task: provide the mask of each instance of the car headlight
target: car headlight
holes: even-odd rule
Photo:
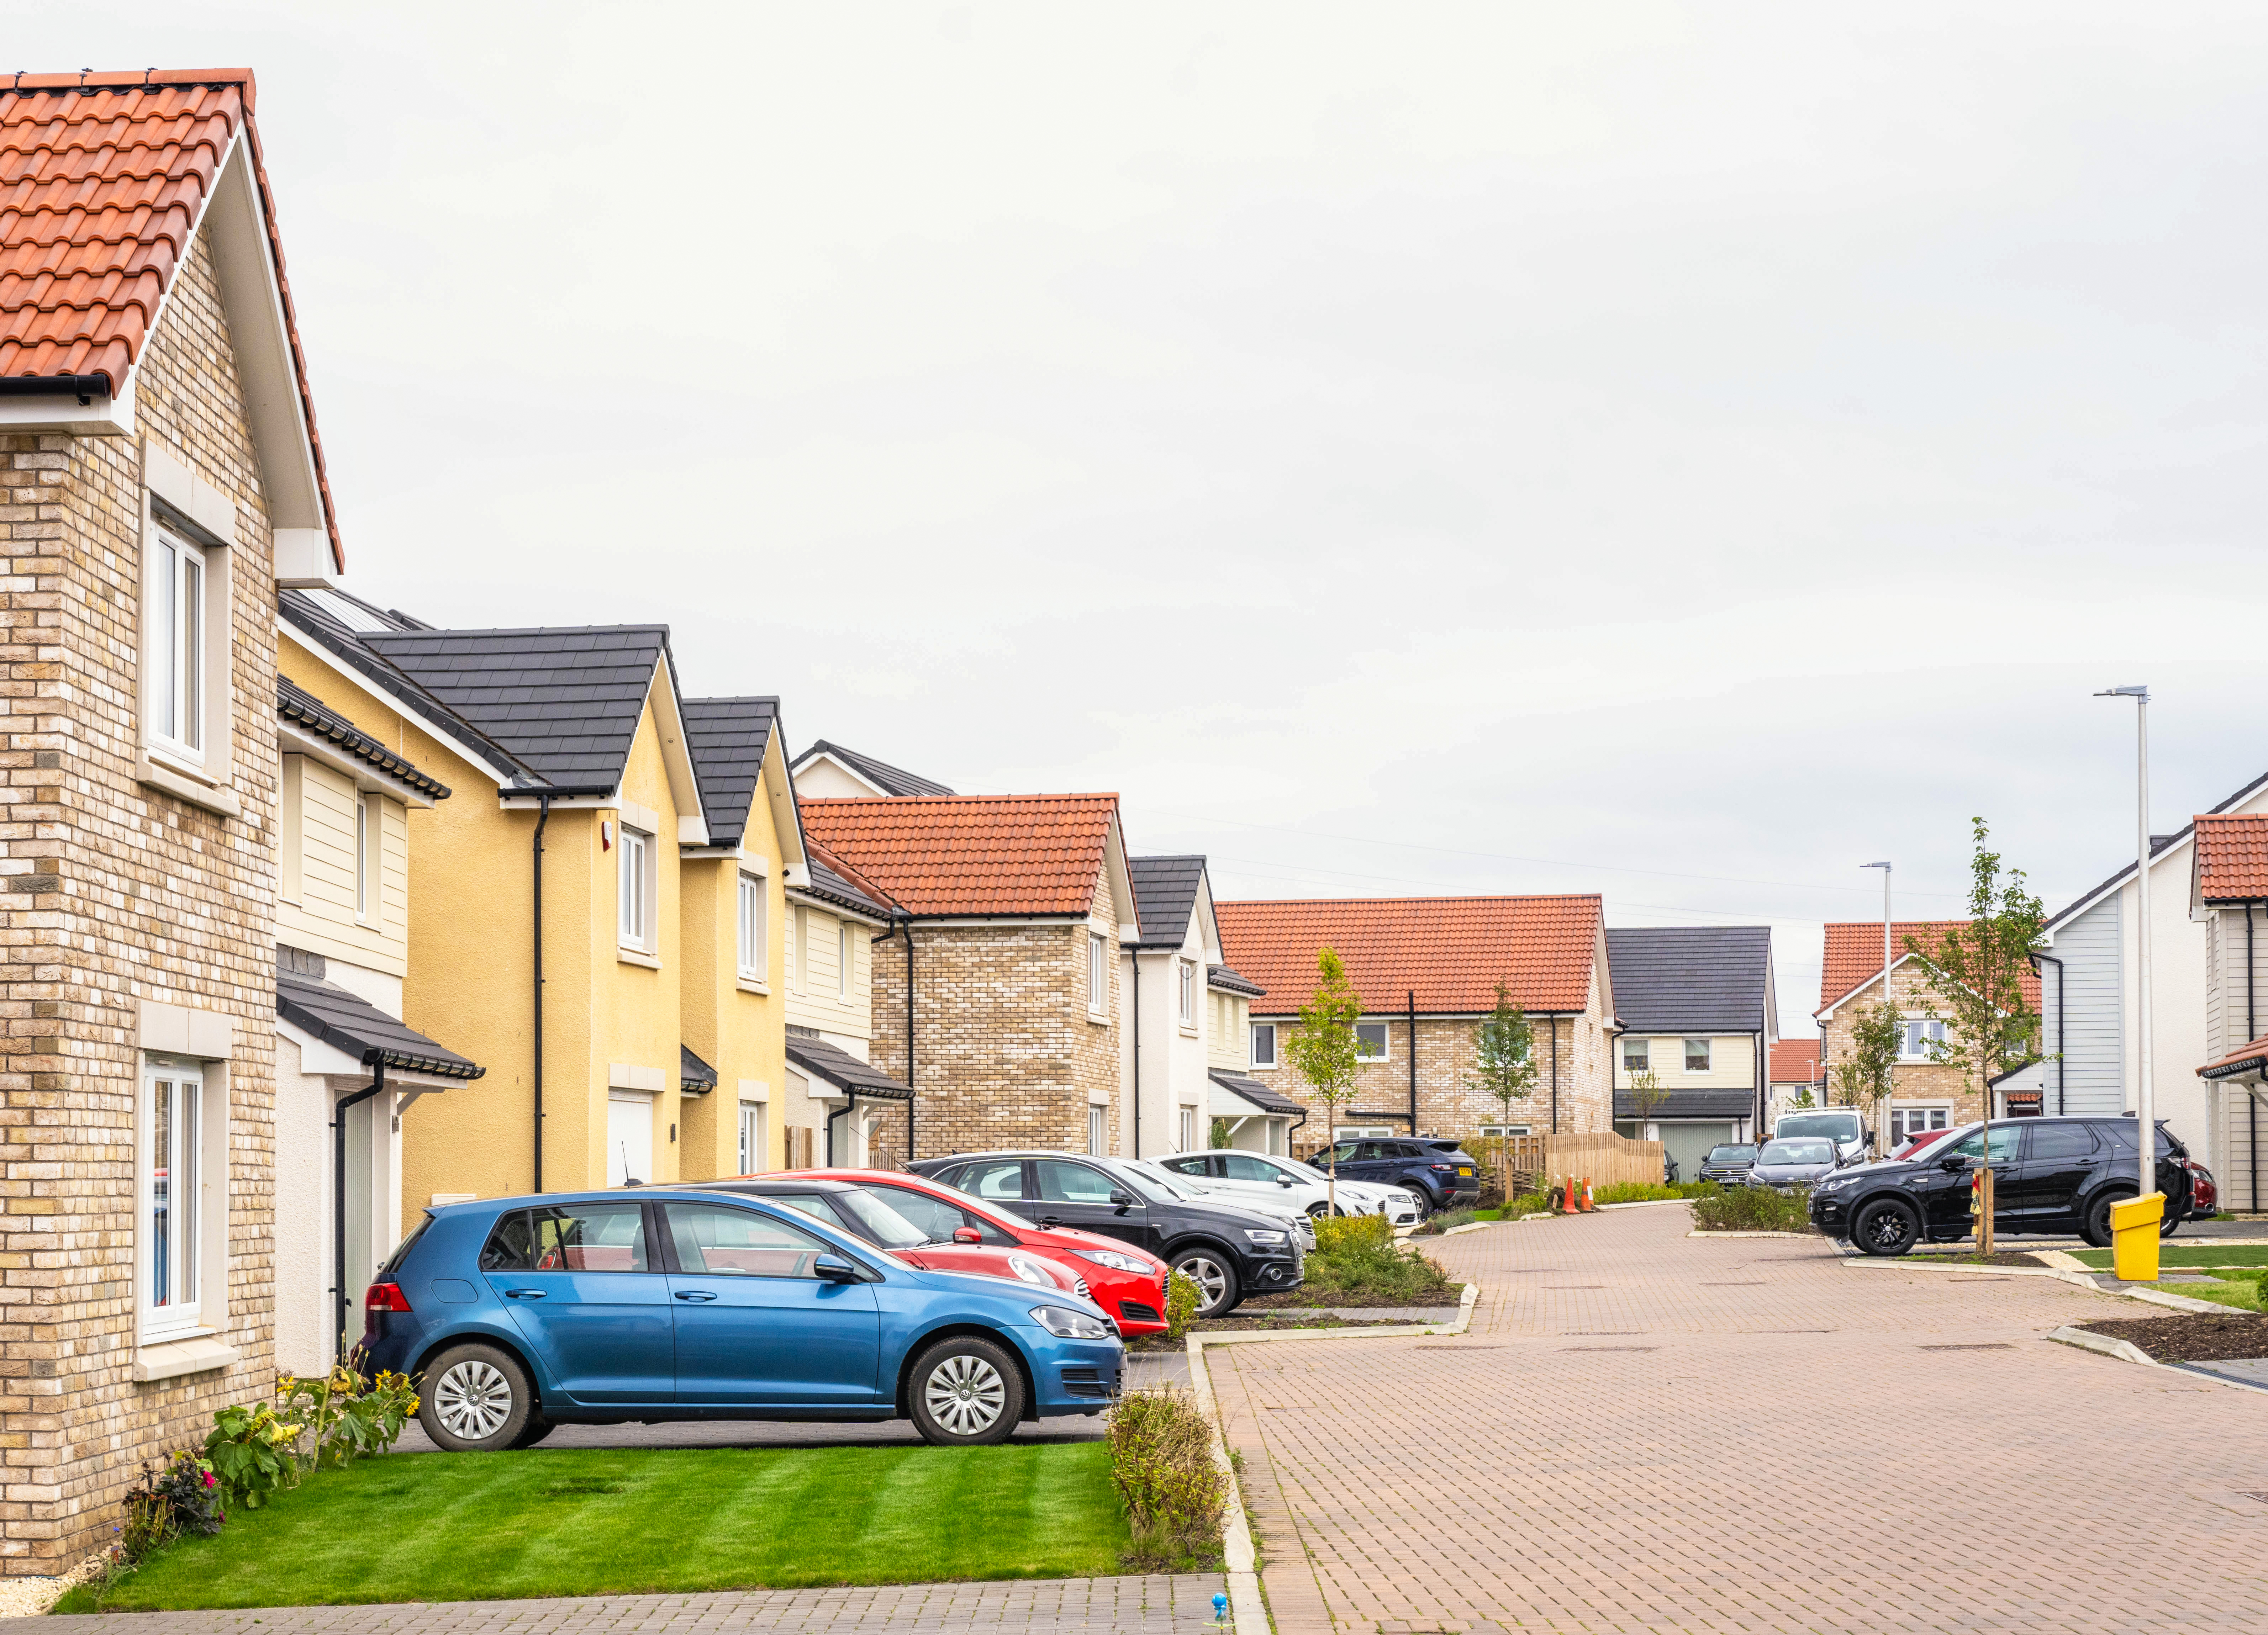
[[[1018,1254],[1012,1254],[1008,1256],[1009,1266],[1020,1280],[1046,1287],[1057,1286],[1056,1280],[1040,1263],[1031,1257]]]
[[[1107,1250],[1073,1250],[1075,1254],[1094,1263],[1118,1270],[1144,1275],[1151,1274],[1154,1270],[1152,1263],[1131,1256]]]
[[[1112,1337],[1112,1329],[1105,1321],[1091,1315],[1057,1306],[1042,1306],[1032,1309],[1030,1314],[1035,1322],[1056,1337],[1087,1339],[1106,1339]]]
[[[1246,1229],[1245,1235],[1251,1243],[1257,1247],[1278,1248],[1285,1246],[1289,1241],[1287,1233],[1283,1231],[1255,1229]]]
[[[1819,1181],[1816,1184],[1815,1189],[1821,1191],[1831,1191],[1839,1189],[1852,1184],[1852,1177],[1825,1178]]]

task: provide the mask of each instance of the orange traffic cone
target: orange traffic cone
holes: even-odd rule
[[[1581,1208],[1583,1212],[1591,1212],[1594,1209],[1592,1182],[1586,1177],[1581,1185]]]

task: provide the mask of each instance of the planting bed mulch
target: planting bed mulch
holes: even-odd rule
[[[1191,1328],[1200,1333],[1251,1330],[1284,1330],[1318,1328],[1359,1328],[1373,1326],[1405,1326],[1407,1319],[1376,1320],[1344,1319],[1325,1315],[1306,1315],[1289,1313],[1251,1317],[1238,1315],[1196,1322]],[[1185,1348],[1185,1340],[1172,1340],[1160,1333],[1130,1337],[1123,1343],[1129,1352],[1178,1351]]]
[[[1454,1307],[1462,1298],[1463,1285],[1453,1283],[1440,1292],[1414,1294],[1301,1289],[1248,1298],[1241,1302],[1241,1310],[1281,1310],[1292,1311],[1319,1307],[1358,1308],[1373,1307],[1399,1308],[1437,1306]]]
[[[1999,1250],[1988,1257],[1971,1254],[1948,1252],[1930,1253],[1926,1257],[1932,1264],[1947,1264],[2043,1267],[2046,1264],[2035,1253]],[[1916,1258],[1925,1258],[1918,1252]]]
[[[2268,1318],[2245,1312],[2174,1314],[2154,1318],[2097,1321],[2078,1325],[2086,1330],[2127,1341],[2159,1362],[2214,1361],[2268,1357]]]

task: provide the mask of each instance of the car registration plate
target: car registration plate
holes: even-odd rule
[[[1474,1174],[1473,1169],[1468,1166],[1460,1166],[1457,1172],[1460,1177],[1469,1178]]]

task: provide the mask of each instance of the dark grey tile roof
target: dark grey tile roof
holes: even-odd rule
[[[279,674],[277,708],[279,718],[291,722],[313,734],[325,738],[346,754],[365,762],[436,800],[449,799],[450,789],[353,725],[349,719]]]
[[[953,795],[955,792],[946,786],[827,740],[819,740],[794,759],[797,767],[814,755],[824,753],[843,762],[890,795],[899,797]]]
[[[1738,1118],[1755,1115],[1757,1098],[1752,1089],[1735,1088],[1669,1092],[1647,1116],[1653,1120],[1688,1118]],[[1630,1090],[1624,1088],[1616,1091],[1616,1116],[1618,1120],[1633,1120],[1640,1116]]]
[[[688,745],[700,789],[711,844],[728,847],[740,843],[769,744],[777,725],[779,709],[777,696],[686,699],[681,706],[686,726]]]
[[[1771,968],[1771,936],[1766,926],[1703,926],[1609,929],[1606,933],[1615,1011],[1631,1032],[1754,1033],[1764,1028]]]
[[[307,976],[279,973],[276,986],[277,1016],[370,1066],[382,1060],[387,1066],[471,1080],[483,1076],[482,1068],[407,1026],[344,988]]]
[[[681,1043],[681,1092],[684,1094],[704,1094],[716,1088],[718,1082],[718,1072],[688,1049]]]
[[[278,612],[298,634],[321,648],[410,711],[490,762],[493,767],[534,780],[534,775],[509,753],[409,674],[364,643],[364,633],[353,630],[304,590],[288,587],[278,592]],[[400,612],[379,610],[357,598],[347,598],[371,615],[399,630],[428,628]]]
[[[364,634],[361,640],[549,782],[563,787],[615,787],[620,781],[657,667],[668,662],[667,627],[648,625],[468,630],[423,630]]]
[[[843,1090],[892,1099],[910,1100],[912,1093],[909,1087],[835,1045],[815,1038],[790,1034],[785,1042],[788,1061]]]
[[[1206,868],[1204,856],[1186,855],[1133,858],[1128,859],[1141,936],[1137,947],[1179,947],[1184,940]]]
[[[1257,983],[1225,965],[1208,966],[1208,986],[1249,998],[1264,998],[1266,991]]]
[[[809,886],[793,889],[838,904],[855,912],[887,920],[894,916],[893,907],[845,878],[815,853],[808,858]]]
[[[1212,1081],[1250,1102],[1263,1111],[1272,1114],[1300,1115],[1307,1110],[1299,1103],[1256,1079],[1223,1070],[1212,1070],[1209,1074]]]

